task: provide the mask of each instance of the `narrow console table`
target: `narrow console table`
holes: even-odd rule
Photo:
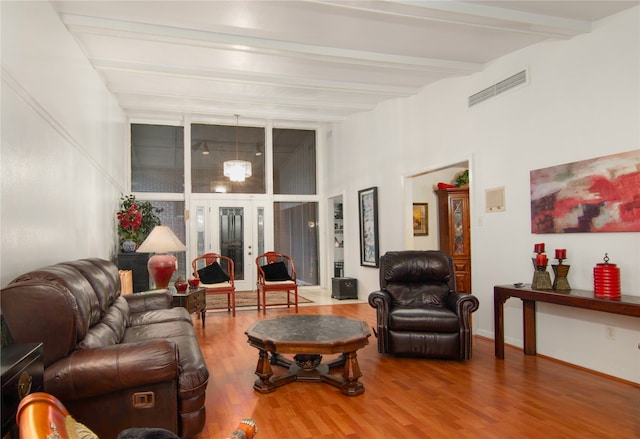
[[[521,298],[523,305],[523,323],[524,353],[528,355],[536,355],[536,302],[543,302],[572,307],[594,310],[623,315],[640,317],[640,296],[623,295],[614,298],[602,297],[595,297],[593,291],[573,289],[569,290],[534,290],[528,285],[517,287],[513,285],[499,285],[494,287],[494,306],[495,356],[500,359],[504,359],[504,321],[503,304],[511,297]]]

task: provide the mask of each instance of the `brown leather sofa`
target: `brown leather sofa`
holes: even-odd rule
[[[380,290],[370,293],[368,300],[370,305],[376,309],[377,319],[376,335],[378,340],[378,352],[405,356],[409,356],[461,360],[471,359],[472,352],[471,313],[478,309],[479,303],[474,295],[456,292],[455,276],[451,257],[440,251],[397,251],[385,253],[380,259]]]
[[[61,400],[75,419],[89,427],[101,438],[115,438],[121,430],[132,427],[146,427],[165,428],[185,438],[195,437],[205,426],[205,393],[209,374],[196,338],[191,317],[183,307],[172,308],[172,296],[167,290],[120,296],[120,278],[116,265],[110,261],[94,258],[56,264],[26,273],[17,278],[1,291],[2,314],[13,343],[44,342],[44,390]]]

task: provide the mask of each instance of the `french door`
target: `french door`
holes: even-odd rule
[[[227,201],[213,200],[192,200],[191,230],[196,232],[192,234],[194,241],[191,247],[196,249],[197,254],[192,257],[211,252],[218,253],[231,258],[235,265],[235,281],[236,291],[247,291],[255,289],[256,276],[255,257],[264,252],[265,233],[264,222],[265,208],[259,203],[251,200],[245,201],[231,200]]]

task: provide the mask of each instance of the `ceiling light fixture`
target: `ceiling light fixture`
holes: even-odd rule
[[[223,165],[223,170],[224,176],[229,178],[232,181],[239,182],[243,182],[244,180],[252,175],[252,166],[251,162],[243,160],[239,160],[238,141],[238,137],[239,115],[235,115],[236,117],[236,159],[225,161]]]

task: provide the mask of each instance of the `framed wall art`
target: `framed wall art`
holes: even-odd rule
[[[413,203],[413,236],[428,236],[428,203]]]
[[[533,234],[556,233],[636,232],[640,230],[640,214],[638,189],[640,182],[640,149],[622,153],[530,171],[531,195],[531,230]]]
[[[379,267],[379,250],[378,227],[377,194],[377,187],[369,188],[358,191],[360,228],[360,263],[362,266]]]

